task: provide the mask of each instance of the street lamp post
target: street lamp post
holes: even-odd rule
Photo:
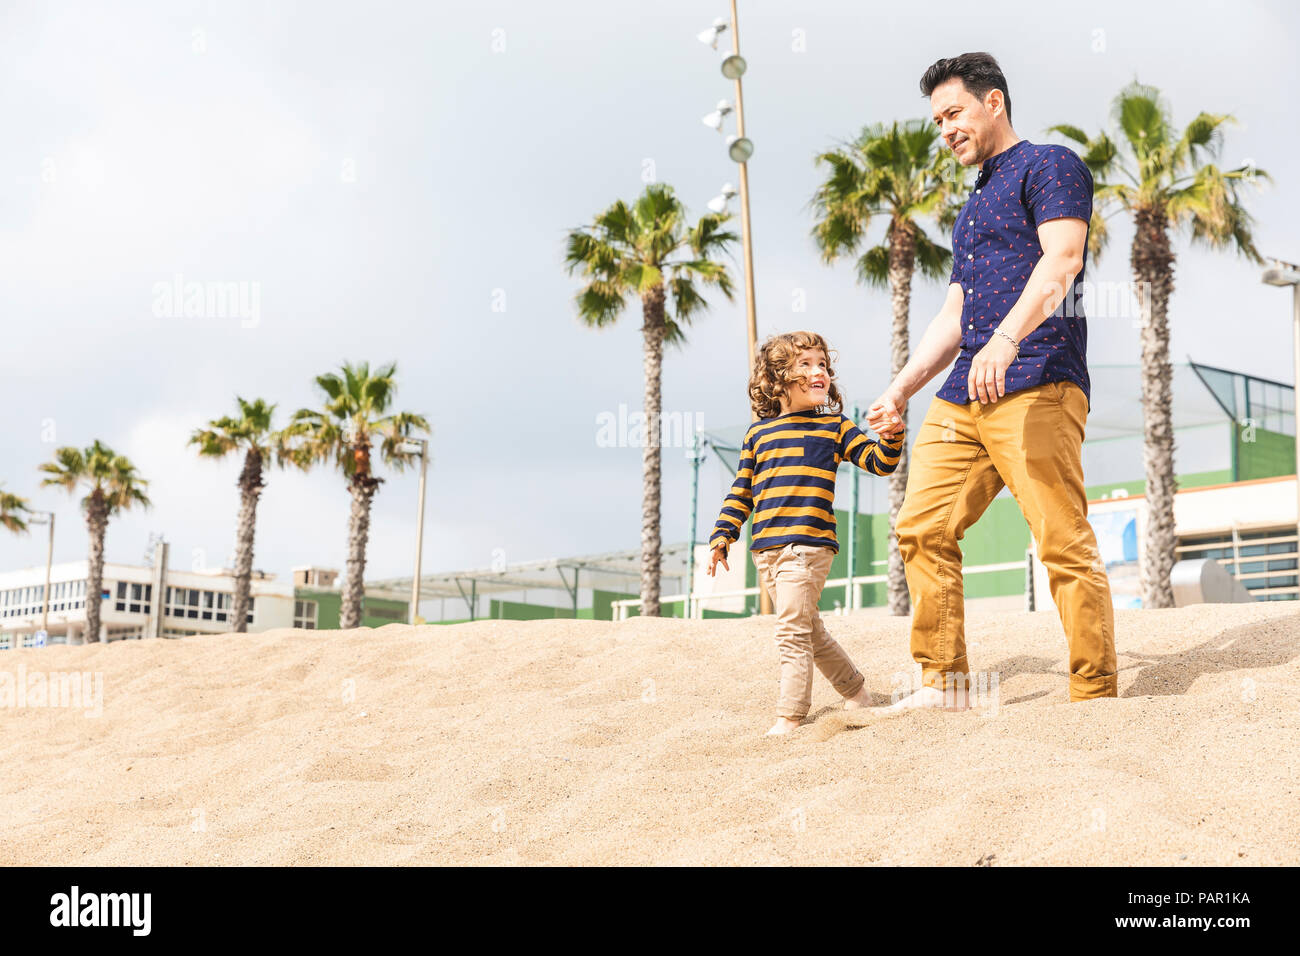
[[[1264,271],[1262,279],[1266,284],[1282,287],[1291,286],[1293,294],[1293,367],[1295,371],[1295,384],[1293,392],[1293,425],[1296,465],[1297,531],[1297,541],[1296,545],[1298,574],[1300,571],[1300,266],[1273,258],[1271,266]],[[1300,591],[1296,598],[1300,601]]]
[[[420,596],[422,557],[422,547],[428,459],[428,441],[424,439],[407,439],[399,449],[404,452],[420,454],[420,471],[417,510],[417,528],[411,601],[408,618],[411,625],[416,625]]]
[[[720,67],[723,76],[734,81],[737,132],[726,137],[729,157],[739,165],[743,257],[744,261],[747,322],[747,358],[745,374],[747,380],[753,367],[757,348],[756,305],[747,162],[754,152],[754,143],[745,135],[742,78],[748,66],[740,52],[737,0],[730,0],[730,28],[732,36],[732,52],[722,60]],[[699,34],[697,38],[716,49],[718,37],[729,28],[727,22],[721,18],[716,18],[711,28]],[[720,131],[723,119],[730,110],[724,100],[717,110],[704,118],[704,123]],[[767,614],[772,612],[771,598],[760,579],[758,583],[760,614]],[[727,184],[723,189],[722,195],[709,203],[709,209],[721,213],[734,190]]]
[[[694,579],[698,492],[700,466],[703,456],[703,448],[706,440],[701,429],[697,429],[690,439],[690,456],[692,463],[692,493],[688,542],[685,610],[684,617],[688,619],[693,618],[694,596]]]
[[[55,522],[55,514],[51,512],[34,512],[29,519],[29,523],[36,524],[48,524],[49,529],[48,534],[46,569],[43,595],[42,630],[45,634],[48,643],[48,617],[50,602],[51,570]]]
[[[736,0],[730,0],[733,54],[723,62],[723,74],[734,78],[735,88],[737,124],[737,137],[731,144],[731,156],[739,162],[741,210],[742,214],[742,244],[745,262],[748,349],[749,361],[746,371],[752,366],[756,350],[756,313],[747,161],[752,152],[752,143],[745,137],[742,80],[746,65],[740,54]]]
[[[735,82],[737,133],[727,137],[728,156],[739,165],[742,230],[742,244],[745,272],[747,323],[747,355],[746,376],[752,366],[756,350],[756,312],[747,162],[753,152],[753,143],[745,134],[742,80],[748,66],[739,51],[737,0],[731,0],[730,7],[731,15],[732,53],[723,59],[720,67],[724,77]],[[726,21],[718,17],[709,29],[699,34],[698,38],[715,49],[719,36],[729,28]],[[706,125],[721,131],[723,119],[732,109],[724,100],[715,110],[702,119]],[[736,192],[728,185],[724,186],[722,195],[708,204],[711,210],[720,213],[724,211],[726,200]]]

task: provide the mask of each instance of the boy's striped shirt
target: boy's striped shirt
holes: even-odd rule
[[[833,504],[838,465],[844,460],[881,477],[893,473],[900,459],[904,435],[878,440],[871,439],[844,414],[806,411],[788,413],[756,422],[748,429],[742,446],[738,472],[710,538],[710,547],[738,541],[745,521],[754,512],[752,551],[760,551],[792,543],[828,546],[838,552]]]

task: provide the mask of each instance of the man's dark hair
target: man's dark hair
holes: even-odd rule
[[[1002,91],[1008,124],[1011,120],[1011,104],[1006,79],[994,56],[984,52],[970,52],[951,58],[939,59],[926,70],[920,82],[922,94],[929,97],[937,86],[954,77],[960,78],[966,91],[982,101],[989,91],[996,88]]]

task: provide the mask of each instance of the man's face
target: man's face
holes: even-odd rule
[[[931,95],[932,114],[944,140],[960,162],[966,166],[979,164],[994,155],[997,120],[1005,116],[1001,90],[990,90],[982,101],[967,91],[961,79],[955,76],[934,88]]]

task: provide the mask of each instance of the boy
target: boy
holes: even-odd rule
[[[842,402],[830,363],[830,349],[821,335],[803,331],[774,336],[761,346],[749,384],[750,402],[757,420],[746,432],[737,475],[709,541],[712,547],[708,573],[713,576],[719,561],[728,571],[727,552],[753,510],[753,555],[760,579],[773,598],[777,622],[776,637],[780,658],[780,691],[777,720],[767,735],[787,735],[806,717],[811,705],[812,667],[816,667],[846,700],[846,708],[868,706],[863,678],[840,645],[828,635],[816,610],[821,591],[837,549],[833,500],[839,462],[848,461],[876,475],[886,476],[896,470],[903,444],[903,433],[873,441],[840,411]]]

